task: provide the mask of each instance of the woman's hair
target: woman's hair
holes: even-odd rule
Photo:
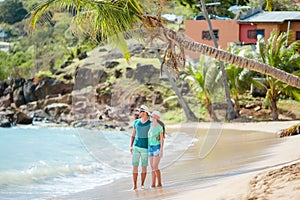
[[[157,121],[163,128],[163,135],[165,138],[165,125],[162,121],[157,119]]]

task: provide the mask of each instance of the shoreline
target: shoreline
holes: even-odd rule
[[[281,142],[270,149],[271,155],[255,163],[255,171],[243,172],[240,174],[234,174],[217,179],[212,178],[212,180],[202,182],[201,180],[194,180],[190,182],[186,182],[176,183],[176,181],[170,181],[161,188],[151,189],[147,187],[145,190],[130,191],[131,183],[131,177],[122,178],[117,180],[110,184],[104,186],[100,186],[93,189],[57,198],[58,199],[105,199],[109,198],[128,199],[151,199],[155,198],[164,199],[196,199],[200,196],[206,199],[248,199],[248,197],[265,197],[262,195],[274,195],[266,199],[293,199],[294,196],[299,194],[300,188],[299,166],[300,158],[300,150],[297,149],[300,143],[300,135],[280,139]],[[267,121],[269,122],[222,123],[222,129],[233,130],[246,130],[264,132],[277,135],[279,137],[277,133],[282,129],[292,126],[300,122],[300,121]],[[197,128],[202,129],[215,128],[216,123],[184,123],[167,126],[167,131],[174,130],[188,130]],[[269,189],[268,194],[265,186],[261,183],[258,189],[255,184],[260,181],[264,182],[266,178],[261,178],[257,181],[257,177],[265,177],[270,171],[274,171],[275,175],[267,179],[271,182],[276,182],[277,179],[280,180],[279,189],[273,190]],[[287,174],[291,171],[291,175],[294,179],[290,181],[283,179],[276,174],[277,171],[281,172],[283,167]],[[148,175],[146,181],[147,186],[149,182],[150,176]],[[168,173],[162,176],[167,177]],[[292,168],[296,163],[296,167]]]

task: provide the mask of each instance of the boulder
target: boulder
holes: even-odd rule
[[[107,68],[110,69],[115,67],[119,65],[120,63],[116,61],[106,61],[104,65],[106,69]]]
[[[18,78],[14,80],[13,83],[13,90],[14,90],[23,86],[24,83],[26,82],[24,78]]]
[[[8,85],[5,81],[0,81],[0,96],[1,98],[4,94],[5,89],[9,86]]]
[[[35,90],[36,86],[33,81],[33,79],[30,79],[24,83],[23,88],[24,99],[26,103],[32,102],[37,100],[37,98],[35,94]]]
[[[38,100],[43,99],[44,99],[49,95],[56,95],[60,94],[63,95],[69,93],[71,93],[73,89],[73,84],[69,84],[65,83],[62,81],[50,78],[45,78],[40,81],[39,82],[35,89],[35,94]]]
[[[6,108],[10,106],[12,102],[11,96],[12,95],[8,94],[7,95],[0,97],[0,107],[2,107]]]
[[[133,68],[129,67],[127,67],[126,70],[126,78],[131,79],[129,78],[133,78],[134,72]]]
[[[141,54],[144,50],[145,48],[143,44],[142,44],[132,43],[134,44],[129,44],[128,47],[131,57],[132,56]]]
[[[82,60],[88,57],[87,54],[87,52],[85,51],[81,53],[76,57],[80,60]]]
[[[20,87],[16,88],[13,92],[13,102],[15,103],[16,107],[20,107],[22,105],[26,104],[23,91],[23,87]]]
[[[5,111],[0,111],[0,120],[8,120],[11,124],[13,122],[14,114],[14,112],[9,110],[3,110]]]
[[[17,113],[16,111],[15,118],[15,124],[26,124],[24,125],[32,124],[33,118],[22,112],[18,111]]]
[[[138,63],[134,75],[134,79],[138,81],[140,83],[157,82],[159,79],[160,73],[159,69],[156,69],[153,65],[149,64],[142,64]]]
[[[70,113],[71,109],[70,105],[62,103],[54,103],[50,105],[49,105],[44,108],[45,113],[46,113],[51,117],[56,120],[57,119],[58,119],[61,114],[64,113]]]
[[[98,70],[93,70],[89,68],[81,68],[78,70],[77,71],[75,79],[75,89],[77,90],[82,89],[88,86],[94,86],[100,83],[101,83],[105,82],[108,76],[107,72],[104,72],[106,71],[100,69]]]
[[[155,104],[162,104],[163,103],[163,99],[162,94],[158,91],[154,91],[152,95],[151,94],[152,103]]]
[[[117,79],[118,78],[122,77],[122,70],[120,69],[116,69],[114,73],[114,75]]]
[[[13,127],[12,126],[12,124],[7,120],[0,120],[0,127],[5,128]]]

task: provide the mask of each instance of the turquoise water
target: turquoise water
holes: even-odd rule
[[[129,135],[108,131],[93,131],[68,128],[53,128],[29,126],[28,127],[0,128],[0,199],[45,199],[69,194],[93,188],[96,186],[107,184],[121,177],[128,175],[126,171],[116,170],[105,162],[105,158],[98,157],[93,154],[93,151],[100,151],[105,148],[105,144],[114,144],[119,148],[125,148],[122,146],[128,145],[129,139]],[[87,141],[92,148],[86,145],[85,141]],[[92,138],[91,142],[84,138]],[[113,145],[107,145],[108,148]],[[106,149],[112,153],[112,150]],[[110,142],[107,142],[109,137]]]

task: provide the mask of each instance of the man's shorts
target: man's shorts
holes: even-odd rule
[[[149,156],[159,156],[160,150],[160,145],[155,145],[157,146],[149,146],[149,152],[148,150]]]
[[[148,149],[144,148],[140,148],[140,147],[135,146],[133,147],[132,160],[132,165],[135,166],[139,166],[140,158],[141,160],[141,165],[144,166],[148,166]]]

